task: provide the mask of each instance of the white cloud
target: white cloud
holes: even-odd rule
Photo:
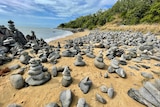
[[[0,13],[12,12],[14,14],[18,14],[29,15],[37,17],[39,17],[39,15],[42,15],[41,17],[48,18],[54,17],[52,18],[58,17],[56,18],[62,17],[66,17],[64,18],[75,16],[79,16],[93,13],[99,10],[100,9],[107,9],[106,5],[107,6],[112,5],[118,0],[1,0],[0,3]],[[36,15],[37,13],[38,15]]]

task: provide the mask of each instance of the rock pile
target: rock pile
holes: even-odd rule
[[[116,72],[120,77],[125,78],[126,76],[126,72],[123,70],[124,69],[119,66],[119,61],[115,58],[111,60],[111,64],[108,68],[108,72],[111,73],[112,73]]]
[[[28,72],[28,73],[30,76],[25,80],[26,82],[27,83],[32,86],[36,86],[41,85],[45,83],[51,79],[51,74],[48,72],[43,72],[43,67],[40,62],[39,60],[31,59],[29,62],[30,68]]]
[[[63,75],[61,83],[62,83],[62,86],[67,87],[72,83],[72,77],[71,77],[69,68],[66,66],[64,69],[63,74],[62,72]]]
[[[74,63],[75,66],[85,66],[87,64],[83,61],[83,57],[79,54],[77,55],[76,56],[76,61]]]
[[[94,63],[94,64],[97,68],[102,69],[105,67],[105,63],[103,61],[103,55],[101,51],[98,56],[95,58]]]

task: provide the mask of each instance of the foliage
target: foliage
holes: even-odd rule
[[[118,0],[113,7],[109,9],[104,11],[100,9],[99,11],[93,14],[88,15],[86,16],[82,16],[74,20],[67,23],[63,23],[58,26],[58,27],[65,28],[86,28],[91,29],[96,28],[96,27],[105,25],[108,22],[110,22],[114,20],[116,15],[118,14],[120,19],[122,19],[121,24],[132,25],[142,23],[160,23],[160,0]]]

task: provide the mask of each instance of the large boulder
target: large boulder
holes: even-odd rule
[[[22,76],[23,75],[17,74],[12,75],[10,77],[10,81],[13,87],[17,89],[20,89],[24,87],[24,80]]]

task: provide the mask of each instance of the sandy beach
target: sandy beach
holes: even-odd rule
[[[143,64],[152,67],[149,69],[145,69],[141,67],[139,71],[137,71],[128,67],[129,66],[135,66],[136,63],[131,61],[127,61],[128,65],[123,66],[121,65],[122,68],[126,71],[127,77],[126,79],[120,77],[116,74],[115,73],[109,74],[109,78],[104,78],[105,71],[106,73],[107,71],[108,73],[107,68],[110,64],[110,60],[105,56],[106,52],[105,48],[103,54],[103,55],[106,66],[104,70],[99,69],[94,66],[94,59],[89,58],[84,55],[82,59],[86,62],[86,66],[82,67],[77,67],[73,64],[76,58],[72,57],[62,57],[58,59],[58,63],[54,66],[60,67],[58,66],[64,66],[68,65],[71,70],[71,75],[73,79],[73,83],[68,87],[64,87],[61,85],[62,73],[58,73],[58,77],[52,77],[52,79],[48,82],[43,85],[39,86],[31,86],[23,88],[19,90],[13,88],[9,80],[9,77],[13,74],[17,72],[17,70],[13,70],[5,75],[7,76],[0,77],[0,107],[6,107],[8,104],[15,103],[22,105],[24,107],[43,107],[47,104],[51,102],[55,102],[61,105],[60,101],[59,100],[59,96],[62,90],[70,89],[74,94],[73,101],[71,105],[71,107],[76,107],[79,98],[85,98],[90,107],[145,107],[145,106],[137,102],[131,98],[127,95],[128,90],[131,88],[140,89],[138,88],[142,87],[142,82],[144,78],[142,77],[140,72],[144,71],[153,74],[154,78],[149,81],[153,81],[159,77],[151,72],[152,70],[155,71],[159,71],[159,67],[154,66],[154,64],[158,63],[158,61],[152,60],[144,60],[139,64]],[[93,84],[90,90],[87,94],[83,94],[82,92],[78,86],[78,84],[82,78],[87,77],[85,76],[89,76],[90,80],[94,83]],[[63,44],[64,46],[65,40],[72,39],[83,36],[88,35],[90,31],[85,31],[83,32],[79,32],[69,36],[55,40],[48,44],[56,46],[59,41],[63,47]],[[100,91],[100,86],[101,86],[105,84],[108,88],[112,85],[115,91],[115,95],[114,95],[113,99],[109,98],[107,94]],[[20,64],[22,68],[23,67],[27,67],[23,76],[24,78],[28,77],[28,73],[27,75],[29,65],[24,65],[20,63],[18,59],[14,59],[13,61],[8,63],[1,66],[0,65],[0,69],[16,64]],[[102,96],[107,100],[107,104],[102,104],[97,101],[95,97],[96,93],[100,94]],[[43,66],[47,67],[49,72],[51,72],[51,70],[54,65],[50,63],[48,62],[46,63],[42,63]],[[95,48],[94,53],[96,56],[101,49]],[[61,48],[61,52],[60,53],[65,49]]]

